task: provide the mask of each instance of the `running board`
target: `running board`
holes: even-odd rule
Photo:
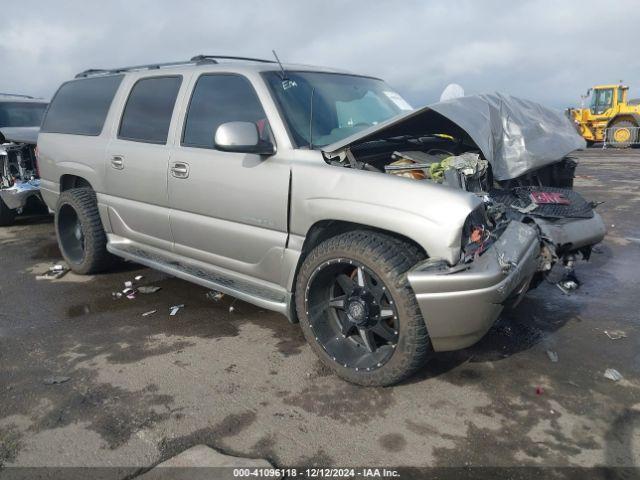
[[[283,314],[289,318],[291,295],[282,287],[260,284],[234,273],[216,268],[204,263],[173,254],[168,254],[156,248],[134,242],[108,233],[107,251],[115,255],[126,259],[169,274],[182,279],[229,295],[257,306]]]

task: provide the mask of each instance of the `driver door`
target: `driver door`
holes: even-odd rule
[[[169,167],[168,190],[171,230],[174,237],[174,253],[238,273],[245,274],[275,283],[281,282],[282,257],[287,237],[287,218],[290,165],[277,155],[266,157],[255,154],[224,152],[214,149],[214,135],[219,125],[234,121],[254,122],[263,138],[270,138],[269,123],[254,88],[246,77],[237,74],[217,73],[204,73],[195,79],[191,99],[184,115],[182,135],[172,153]]]

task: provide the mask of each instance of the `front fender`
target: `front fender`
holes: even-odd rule
[[[419,181],[402,177],[329,165],[325,164],[316,165],[306,164],[292,166],[291,233],[304,237],[314,223],[325,220],[337,220],[361,224],[397,233],[411,239],[424,248],[430,257],[444,260],[452,264],[459,258],[461,230],[467,216],[481,204],[481,200],[472,194],[426,181]]]

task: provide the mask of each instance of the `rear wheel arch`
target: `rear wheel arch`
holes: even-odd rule
[[[89,181],[83,177],[77,175],[69,174],[65,174],[60,177],[60,193],[75,188],[89,188],[93,190],[93,188]]]

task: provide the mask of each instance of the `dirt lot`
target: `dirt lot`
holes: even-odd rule
[[[564,466],[636,466],[640,464],[640,314],[638,309],[640,250],[640,150],[622,152],[597,150],[581,152],[576,187],[589,199],[606,202],[598,207],[610,232],[589,263],[580,263],[576,272],[584,284],[578,292],[567,297],[554,285],[544,284],[528,296],[515,311],[506,314],[478,345],[460,352],[438,355],[418,376],[395,388],[366,389],[348,385],[322,368],[305,343],[299,329],[281,316],[241,303],[225,297],[219,304],[205,298],[205,289],[135,265],[125,265],[116,272],[92,277],[66,276],[57,281],[35,280],[35,275],[60,259],[50,217],[29,217],[0,232],[0,465],[148,467],[193,445],[203,443],[229,454],[267,458],[277,465],[308,465],[509,466],[522,464]],[[123,282],[144,274],[143,283],[163,287],[158,293],[114,300],[111,292],[123,289]],[[605,378],[602,373],[611,366],[625,377],[617,383]],[[624,330],[628,337],[611,341],[603,330]],[[49,385],[44,380],[52,375],[70,376],[66,383]],[[169,305],[186,304],[175,317],[168,316]],[[124,468],[110,471],[116,479],[132,471]],[[549,360],[547,349],[558,353],[558,363]],[[159,312],[146,318],[140,315],[154,308]]]

